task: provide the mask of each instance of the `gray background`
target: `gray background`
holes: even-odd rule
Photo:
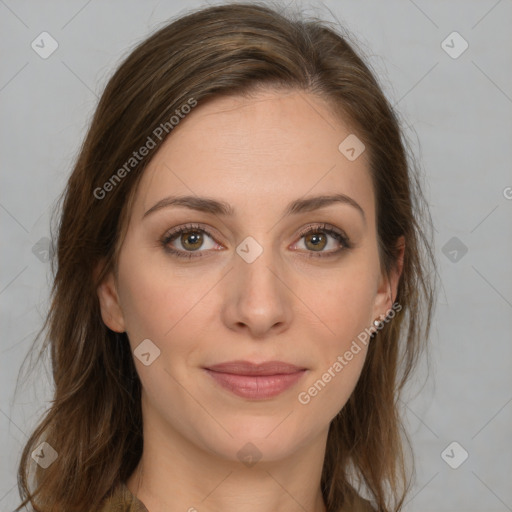
[[[512,65],[512,0],[454,1],[397,0],[384,2],[351,0],[301,3],[319,17],[332,19],[329,8],[354,36],[379,76],[385,92],[404,117],[406,133],[425,171],[425,189],[435,224],[436,254],[442,283],[431,334],[431,368],[421,367],[404,399],[404,410],[417,461],[417,481],[404,510],[418,512],[497,512],[512,511],[512,225]],[[52,204],[63,188],[99,95],[117,64],[133,45],[173,16],[206,2],[160,1],[28,1],[0,0],[1,67],[0,72],[1,139],[0,223],[2,238],[0,293],[2,335],[0,349],[1,378],[0,395],[0,511],[11,511],[19,504],[15,475],[21,448],[52,396],[44,371],[14,398],[14,387],[20,366],[46,311],[51,273],[44,253]],[[30,46],[43,30],[49,32],[60,46],[48,59],[42,59]],[[466,51],[454,59],[440,45],[455,30],[470,44]],[[455,440],[470,456],[455,470],[440,455]],[[456,53],[462,44],[451,36],[447,41]],[[457,461],[462,451],[457,445],[448,460]]]

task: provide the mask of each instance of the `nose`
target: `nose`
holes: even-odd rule
[[[289,328],[291,320],[293,295],[290,280],[283,266],[279,266],[279,261],[270,249],[264,251],[253,261],[238,255],[235,256],[233,266],[227,278],[221,316],[224,323],[229,329],[243,333],[248,337],[260,339],[275,335]]]

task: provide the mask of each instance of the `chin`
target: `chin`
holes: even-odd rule
[[[213,452],[218,456],[224,459],[244,463],[249,467],[255,463],[254,461],[269,462],[284,459],[292,453],[309,437],[305,431],[298,432],[295,424],[287,423],[288,419],[283,422],[284,414],[282,418],[260,418],[248,417],[246,421],[238,420],[236,424],[222,423],[229,434],[221,428],[216,429],[214,439],[211,430],[205,433],[202,442],[208,450]]]

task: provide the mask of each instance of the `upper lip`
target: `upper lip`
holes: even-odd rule
[[[226,362],[206,367],[206,369],[218,372],[225,373],[243,375],[255,375],[263,376],[295,373],[306,369],[289,363],[278,361],[270,361],[259,363],[253,363],[249,361],[237,360],[235,361]]]

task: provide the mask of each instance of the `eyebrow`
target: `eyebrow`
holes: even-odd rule
[[[152,213],[167,207],[183,207],[211,214],[225,216],[235,216],[235,210],[231,205],[223,201],[205,197],[193,196],[170,196],[162,199],[144,213],[143,219]],[[366,218],[365,213],[361,206],[352,198],[344,194],[337,194],[316,196],[292,201],[286,208],[283,215],[286,216],[309,212],[334,204],[344,204],[349,205],[358,210],[366,225]]]

